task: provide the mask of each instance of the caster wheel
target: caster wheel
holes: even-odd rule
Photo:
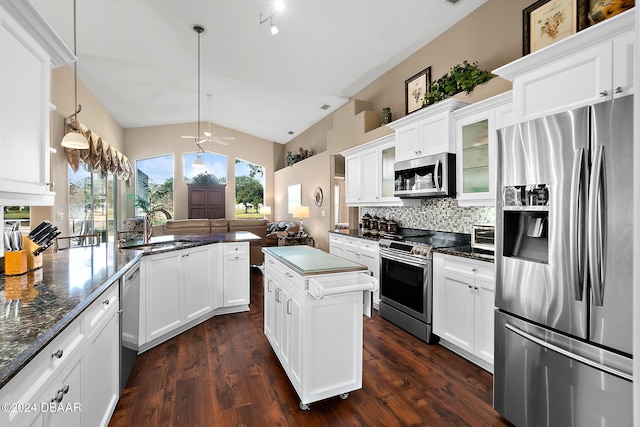
[[[300,402],[299,405],[300,409],[303,410],[307,411],[310,410],[310,406],[311,405],[307,404]]]
[[[347,399],[349,395],[349,393],[343,393],[342,395],[341,393],[339,397],[343,400]]]

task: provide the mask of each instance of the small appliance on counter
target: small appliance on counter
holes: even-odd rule
[[[493,253],[495,252],[495,225],[472,225],[471,241],[471,245],[472,249],[477,249],[489,251]]]

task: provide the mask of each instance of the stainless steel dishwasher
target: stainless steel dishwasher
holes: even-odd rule
[[[120,360],[120,390],[122,391],[126,385],[136,359],[138,354],[139,319],[140,297],[140,262],[138,262],[127,271],[120,279],[120,325],[121,337]]]

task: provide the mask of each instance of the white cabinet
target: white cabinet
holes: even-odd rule
[[[143,305],[141,309],[141,323],[145,338],[142,344],[146,344],[158,339],[163,339],[175,335],[180,327],[212,311],[213,307],[213,284],[209,272],[209,248],[204,246],[145,256],[143,260],[143,280],[144,286],[141,285],[141,300]]]
[[[352,148],[341,153],[345,158],[346,190],[346,203],[353,206],[362,205],[372,206],[381,205],[402,205],[402,200],[393,196],[394,190],[393,184],[394,180],[395,145],[394,135],[389,135],[368,143]]]
[[[513,82],[515,121],[521,122],[590,104],[597,103],[633,93],[633,55],[635,40],[634,28],[635,10],[630,10],[584,30],[570,37],[499,68],[493,72]]]
[[[395,160],[399,162],[425,156],[455,151],[454,121],[451,112],[469,104],[450,98],[415,112],[391,123],[388,126],[395,130],[396,146]]]
[[[109,290],[102,295],[85,311],[84,322],[85,333],[87,337],[87,346],[83,360],[84,366],[82,380],[83,397],[82,402],[82,425],[107,426],[111,416],[116,406],[119,396],[120,362],[120,337],[118,286],[117,281]]]
[[[365,265],[372,274],[375,279],[379,280],[380,261],[379,260],[379,246],[377,241],[368,239],[349,236],[337,233],[329,233],[329,239],[330,253],[360,264]],[[373,304],[376,309],[379,305],[379,291],[377,288],[373,294]],[[370,313],[370,307],[366,304],[370,302],[365,299],[364,304],[364,309],[365,313]]]
[[[119,398],[119,353],[120,349],[119,306],[119,285],[117,281],[112,284],[87,308],[42,350],[0,390],[1,402],[12,402],[29,406],[30,411],[3,411],[0,415],[0,424],[11,426],[107,426]]]
[[[373,288],[370,276],[360,272],[353,272],[302,276],[270,254],[265,252],[264,332],[298,395],[302,409],[308,409],[309,403],[339,395],[345,399],[349,392],[362,387],[362,298],[364,286],[361,277],[367,277],[367,288]],[[325,294],[317,293],[313,296],[314,284],[323,287]],[[348,288],[343,292],[333,293],[325,289]]]
[[[496,153],[498,124],[502,127],[512,124],[509,119],[510,115],[512,120],[512,96],[510,91],[457,110],[453,113],[455,120],[456,137],[457,177],[457,200],[459,206],[495,205],[497,162]]]
[[[494,263],[438,253],[435,253],[433,259],[434,288],[433,293],[433,331],[441,340],[441,344],[491,372],[493,371],[494,337],[494,310],[495,278]]]
[[[234,242],[232,243],[224,243],[224,278],[223,283],[224,307],[229,307],[249,304],[250,300],[250,279],[249,242]]]
[[[50,188],[50,72],[52,64],[57,66],[74,61],[74,56],[58,35],[54,33],[32,5],[28,2],[13,0],[1,0],[0,5],[0,53],[3,65],[0,69],[0,205],[9,204],[52,205],[55,195]]]

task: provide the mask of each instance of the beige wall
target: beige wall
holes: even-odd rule
[[[278,221],[292,221],[298,223],[299,219],[288,213],[288,187],[292,185],[301,184],[301,204],[309,207],[311,217],[303,220],[305,231],[315,239],[316,247],[328,250],[328,236],[327,232],[330,228],[332,214],[331,195],[331,175],[327,172],[333,169],[331,165],[333,161],[332,156],[325,151],[288,167],[276,171],[274,175],[274,182],[275,194],[273,214],[273,218]],[[314,204],[314,191],[319,186],[322,190],[325,198],[320,208]],[[314,171],[328,171],[318,174]]]
[[[47,219],[59,228],[63,236],[69,234],[67,229],[68,209],[68,166],[64,148],[59,145],[64,135],[64,118],[74,113],[74,76],[72,66],[64,66],[52,70],[51,79],[51,102],[57,109],[51,113],[51,146],[56,149],[57,153],[51,155],[51,174],[56,196],[53,206],[39,207],[32,207],[32,223],[36,224]],[[122,151],[123,143],[123,131],[110,114],[87,89],[82,82],[78,79],[78,103],[83,107],[78,116],[78,120],[99,135],[111,145]],[[124,191],[123,181],[118,181],[120,200]],[[63,220],[58,220],[58,213],[62,214]]]
[[[182,135],[193,135],[197,130],[197,123],[171,125],[125,129],[124,134],[125,146],[124,153],[128,156],[134,167],[136,160],[170,154],[174,154],[174,210],[175,218],[184,219],[188,217],[187,186],[183,179],[182,154],[198,152],[193,141],[181,138]],[[265,168],[266,187],[265,204],[272,205],[273,196],[274,148],[274,143],[263,139],[212,124],[212,132],[217,135],[224,136],[231,136],[237,138],[225,146],[212,142],[203,143],[202,147],[207,151],[227,156],[228,160],[228,182],[226,190],[226,217],[231,218],[235,217],[235,160],[239,159],[260,165]],[[128,216],[133,216],[133,205],[129,197],[127,205],[127,212]],[[127,191],[134,194],[134,187]],[[208,127],[208,123],[200,126]]]

